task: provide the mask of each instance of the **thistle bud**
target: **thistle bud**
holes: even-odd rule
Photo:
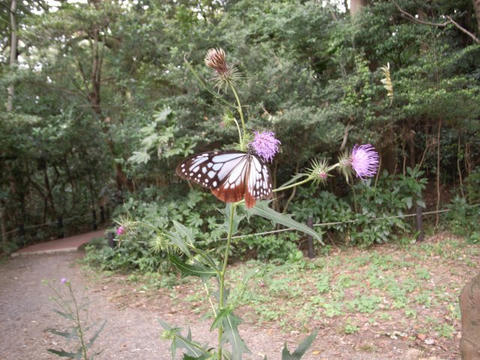
[[[217,49],[213,48],[208,50],[207,54],[204,61],[207,66],[213,69],[220,75],[224,75],[228,73],[229,69],[226,62],[226,55],[223,49]]]
[[[215,76],[213,80],[216,82],[215,86],[220,89],[221,88],[225,88],[225,89],[237,79],[239,78],[237,71],[234,67],[227,64],[226,59],[226,55],[224,50],[220,48],[217,49],[213,48],[209,49],[204,60],[206,65],[215,71]]]

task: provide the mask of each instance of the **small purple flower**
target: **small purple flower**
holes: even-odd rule
[[[350,156],[351,165],[358,177],[362,178],[367,177],[374,177],[378,169],[379,163],[379,156],[377,152],[374,147],[370,144],[366,144],[364,145],[355,145]]]
[[[125,232],[125,228],[122,226],[121,226],[117,228],[116,233],[116,234],[120,236],[124,234]]]
[[[60,284],[65,284],[68,280],[65,278],[61,278],[60,282],[62,283]]]
[[[276,154],[279,150],[279,146],[281,143],[275,136],[274,132],[270,131],[260,132],[255,131],[255,136],[253,141],[248,144],[253,148],[257,155],[267,162],[271,162]]]

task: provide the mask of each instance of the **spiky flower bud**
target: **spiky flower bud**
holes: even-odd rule
[[[314,182],[321,183],[326,183],[326,181],[328,177],[329,167],[327,162],[325,159],[319,160],[314,159],[312,162],[311,168],[309,170],[309,176]]]
[[[229,71],[228,66],[226,62],[226,55],[224,50],[220,48],[217,49],[213,48],[208,50],[204,61],[207,66],[215,70],[219,75],[223,75]]]
[[[209,49],[204,60],[205,64],[212,69],[215,70],[215,75],[214,79],[216,83],[215,85],[218,89],[222,88],[226,89],[231,84],[235,82],[235,80],[239,78],[236,68],[227,64],[226,59],[226,54],[224,50],[220,48],[213,48]]]

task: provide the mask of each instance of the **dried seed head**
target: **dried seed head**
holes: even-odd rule
[[[208,50],[207,54],[204,61],[207,66],[215,70],[219,75],[223,75],[229,72],[229,69],[226,62],[226,55],[224,50],[220,48],[217,49],[213,48]]]

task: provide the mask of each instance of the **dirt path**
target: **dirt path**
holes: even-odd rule
[[[57,282],[63,277],[68,278],[77,293],[86,294],[90,301],[90,319],[94,321],[107,319],[107,324],[96,343],[96,348],[104,351],[96,359],[112,360],[121,359],[134,359],[145,360],[156,359],[165,360],[170,359],[169,350],[169,342],[160,339],[161,329],[158,322],[160,318],[171,324],[183,327],[187,324],[195,324],[191,326],[194,339],[203,343],[216,344],[216,334],[209,332],[209,322],[201,320],[198,316],[174,307],[167,295],[159,293],[155,307],[141,306],[120,306],[114,299],[117,288],[111,287],[86,275],[75,261],[82,255],[79,253],[64,253],[60,254],[27,256],[10,259],[0,265],[0,360],[25,360],[56,359],[58,358],[46,352],[46,348],[59,348],[58,337],[49,333],[46,328],[54,328],[61,329],[63,319],[52,311],[54,307],[49,298],[51,291],[41,281],[45,279]],[[265,354],[270,360],[279,359],[283,343],[288,342],[290,350],[306,335],[290,334],[281,334],[276,329],[261,328],[243,323],[239,330],[253,353],[245,359],[262,359]],[[344,341],[344,337],[332,333],[331,329],[321,329],[318,338],[304,360],[349,359],[388,359],[409,358],[394,351],[379,357],[373,354],[360,353],[353,351],[351,346]],[[124,291],[133,291],[127,287]],[[327,333],[329,340],[325,340]]]
[[[14,258],[0,265],[0,360],[58,359],[45,351],[49,348],[58,348],[59,337],[46,332],[47,328],[62,328],[63,319],[52,311],[55,305],[48,299],[52,292],[41,282],[46,279],[57,281],[63,277],[68,278],[76,291],[87,295],[90,301],[90,318],[95,321],[105,319],[109,321],[96,343],[96,347],[104,352],[97,359],[139,359],[143,360],[158,359],[169,359],[169,343],[160,339],[161,328],[158,322],[159,317],[173,324],[184,326],[190,319],[181,314],[172,312],[167,307],[160,313],[142,309],[127,308],[119,309],[109,298],[108,290],[89,281],[75,262],[81,256],[79,253],[28,256]],[[259,352],[254,350],[265,348],[266,344],[273,349],[281,349],[283,339],[274,339],[268,332],[260,333],[256,339],[249,339],[249,345],[255,355],[252,359],[260,359]],[[193,337],[205,342],[215,343],[215,334],[209,332],[209,323],[198,320],[192,328]],[[279,358],[280,350],[266,353],[272,358]],[[255,331],[259,329],[249,329],[247,331]]]

